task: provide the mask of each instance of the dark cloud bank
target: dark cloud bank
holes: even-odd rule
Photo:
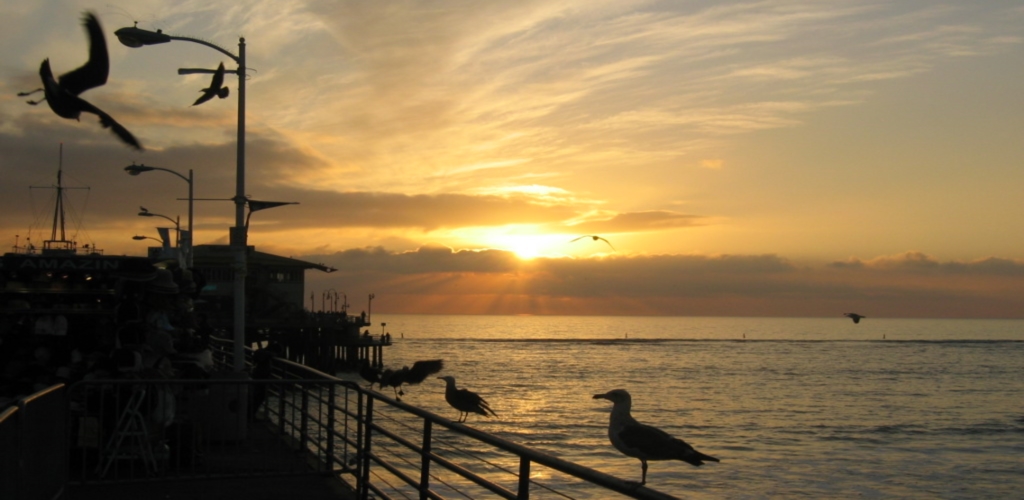
[[[310,274],[310,288],[346,290],[351,298],[375,292],[378,311],[393,313],[683,315],[777,316],[838,316],[852,309],[873,317],[943,317],[1024,318],[1024,262],[992,258],[967,262],[941,262],[917,252],[868,260],[855,259],[816,267],[801,266],[775,255],[658,255],[593,259],[545,258],[523,261],[510,252],[496,250],[456,251],[441,247],[426,247],[412,252],[393,252],[380,248],[353,249],[328,255],[309,255],[300,257],[339,268],[335,274]]]

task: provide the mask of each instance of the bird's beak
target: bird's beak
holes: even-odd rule
[[[608,399],[606,394],[597,394],[593,396],[593,399]]]

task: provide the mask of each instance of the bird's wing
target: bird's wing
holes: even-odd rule
[[[405,374],[404,379],[405,383],[416,384],[423,382],[430,375],[440,372],[443,368],[443,360],[424,360],[415,362],[409,370]]]
[[[646,460],[681,460],[696,466],[702,465],[704,461],[719,461],[718,459],[699,452],[690,445],[681,439],[676,438],[661,430],[644,424],[635,423],[624,426],[619,435],[623,444],[631,448],[635,455]]]
[[[209,89],[204,89],[200,91],[204,93],[192,104],[195,106],[203,103],[210,100],[215,96],[215,92],[214,92]]]
[[[223,85],[225,68],[222,61],[219,65],[217,70],[214,74],[211,82],[210,89],[216,91],[220,89]]]
[[[625,425],[619,432],[619,436],[623,443],[647,458],[654,459],[667,455],[670,450],[670,442],[678,440],[662,430],[646,425],[638,423]],[[669,455],[664,458],[671,458]]]
[[[609,245],[609,247],[615,250],[611,243],[606,239],[602,237],[596,237],[604,242]]]
[[[143,148],[136,138],[124,127],[106,113],[88,102],[79,98],[75,98],[80,102],[80,108],[82,112],[87,112],[95,114],[99,116],[101,125],[105,128],[110,128],[122,141],[138,150],[142,150]]]
[[[86,29],[90,43],[89,59],[83,66],[59,76],[59,83],[66,92],[76,96],[89,89],[104,85],[107,81],[109,73],[109,59],[105,37],[97,18],[91,13],[87,13],[84,19],[83,25]]]

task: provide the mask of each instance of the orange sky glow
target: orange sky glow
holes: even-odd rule
[[[229,97],[191,106],[210,77],[177,74],[177,69],[234,64],[209,47],[183,41],[133,49],[120,44],[112,32],[127,25],[203,39],[236,53],[239,35],[246,38],[246,192],[254,199],[299,202],[253,214],[248,241],[258,249],[336,267],[337,273],[308,272],[307,293],[317,299],[326,290],[343,291],[358,311],[373,292],[375,313],[759,316],[836,316],[854,310],[871,317],[1024,318],[1024,213],[1019,202],[1024,180],[1024,96],[1019,87],[1024,78],[1024,7],[1013,1],[804,2],[795,0],[687,2],[637,1],[408,1],[395,3],[302,1],[168,2],[149,0],[56,3],[6,3],[0,6],[0,164],[5,250],[48,239],[53,205],[46,187],[54,184],[61,143],[66,185],[90,188],[69,191],[69,229],[75,239],[111,254],[144,255],[148,244],[131,235],[157,236],[153,219],[135,216],[140,206],[184,221],[186,185],[165,172],[128,177],[122,168],[135,162],[195,174],[196,198],[230,198],[234,193],[238,77],[228,74]],[[28,106],[16,93],[39,87],[39,62],[48,57],[58,75],[79,66],[87,55],[80,19],[85,10],[96,12],[106,35],[112,70],[107,84],[81,95],[131,130],[146,150],[130,150],[87,114],[79,121],[60,119],[45,106]],[[229,201],[197,201],[195,242],[225,244],[235,216]]]

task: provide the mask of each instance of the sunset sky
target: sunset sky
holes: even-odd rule
[[[234,195],[237,76],[227,75],[231,96],[192,107],[209,75],[178,76],[177,68],[236,66],[216,50],[186,41],[133,49],[120,44],[112,32],[127,25],[206,40],[237,54],[240,35],[246,39],[247,193],[254,199],[300,202],[253,214],[248,240],[256,249],[337,267],[336,273],[307,272],[307,293],[339,290],[358,311],[374,292],[373,311],[389,313],[837,316],[853,310],[870,317],[1024,318],[1024,6],[1018,1],[606,1],[602,0],[486,1],[195,1],[107,0],[0,3],[0,198],[3,250],[49,238],[53,191],[29,187],[53,185],[63,142],[63,167],[69,191],[69,234],[107,254],[144,255],[147,242],[132,241],[131,235],[157,236],[154,219],[137,217],[138,206],[185,221],[187,184],[163,171],[130,177],[122,169],[133,162],[194,173],[196,198],[229,198]],[[30,106],[16,93],[39,87],[38,65],[48,56],[57,75],[76,68],[88,58],[82,12],[95,11],[107,36],[111,67],[109,83],[81,94],[131,131],[146,148],[141,153],[126,146],[88,114],[78,122],[57,117],[46,105]],[[230,201],[198,201],[195,243],[225,243],[235,215]]]

